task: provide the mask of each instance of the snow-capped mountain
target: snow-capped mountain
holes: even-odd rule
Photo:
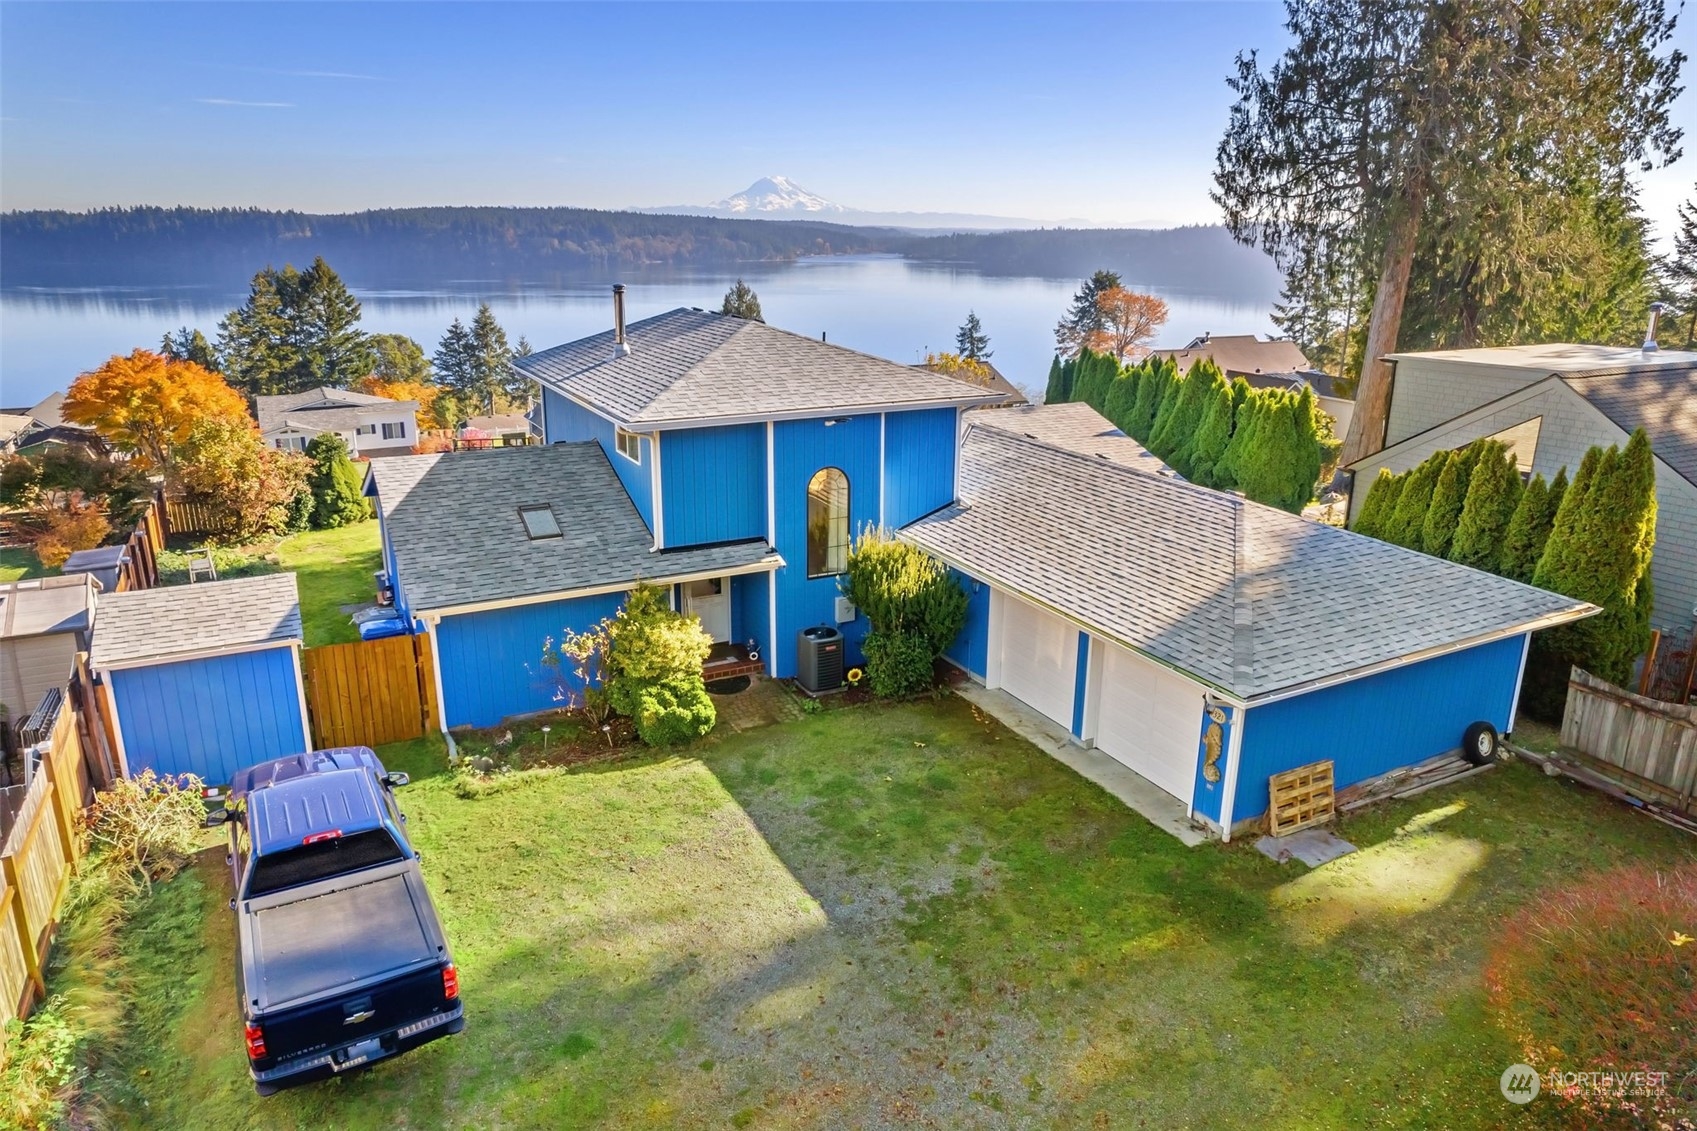
[[[741,192],[711,203],[708,207],[716,211],[731,214],[758,214],[785,213],[832,214],[846,212],[844,207],[808,191],[782,176],[770,176],[761,178]]]

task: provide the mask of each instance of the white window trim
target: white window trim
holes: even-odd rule
[[[381,426],[382,434],[381,438],[386,440],[407,439],[406,426],[406,421],[399,421],[383,422]],[[394,435],[388,434],[391,428],[397,429]]]
[[[375,423],[357,425],[355,431],[355,435],[376,435],[378,425]]]
[[[640,466],[642,462],[641,455],[641,444],[642,434],[631,431],[615,425],[615,441],[614,446],[619,455],[631,462]],[[624,449],[624,441],[628,437],[634,440],[637,453],[634,457]]]

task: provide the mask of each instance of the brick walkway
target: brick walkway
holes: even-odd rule
[[[719,726],[727,725],[739,732],[799,718],[803,713],[798,700],[785,684],[759,676],[754,676],[749,687],[740,693],[728,695],[710,694],[718,714]]]

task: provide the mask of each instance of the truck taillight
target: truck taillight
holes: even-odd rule
[[[267,1051],[262,1026],[248,1021],[245,1025],[245,1039],[248,1057],[255,1060],[265,1057]]]
[[[458,999],[459,991],[459,981],[456,967],[451,962],[442,971],[443,990],[445,999],[450,1000]]]

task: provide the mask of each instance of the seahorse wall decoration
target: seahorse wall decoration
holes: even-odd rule
[[[1222,754],[1223,736],[1223,726],[1227,718],[1225,710],[1217,706],[1210,706],[1207,711],[1210,723],[1205,732],[1203,740],[1206,752],[1203,774],[1206,781],[1210,783],[1218,783],[1222,776],[1218,764]]]

